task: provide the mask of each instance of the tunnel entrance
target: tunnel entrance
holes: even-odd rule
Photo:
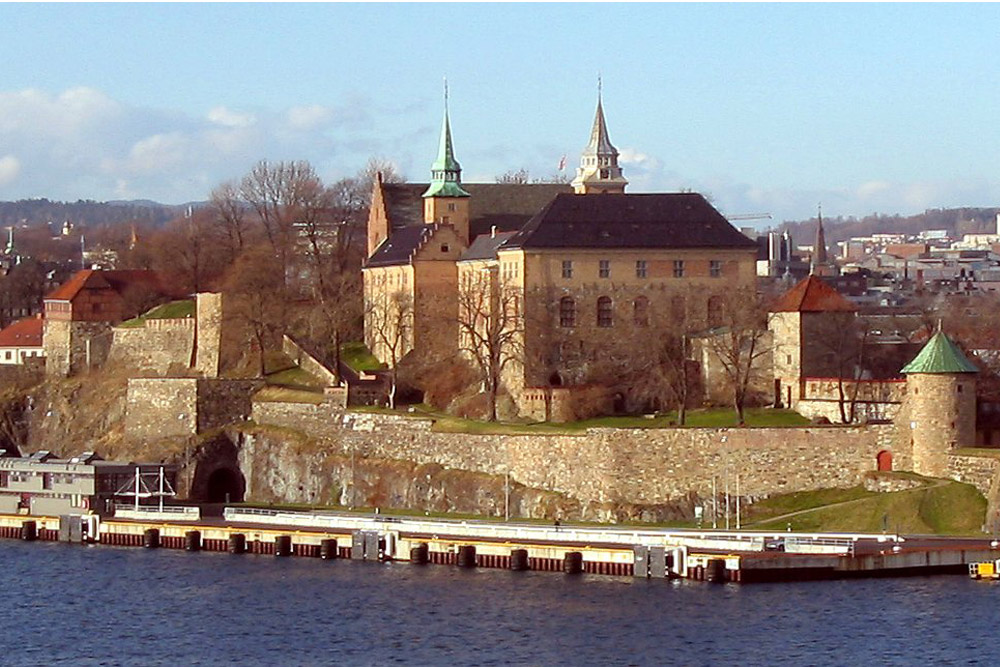
[[[206,486],[205,500],[210,503],[234,503],[243,501],[245,486],[245,481],[241,473],[231,468],[221,467],[212,472],[208,479]]]

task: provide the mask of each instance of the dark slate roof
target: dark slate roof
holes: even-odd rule
[[[421,224],[406,227],[393,231],[387,239],[380,244],[373,254],[364,265],[371,267],[396,265],[409,263],[411,257],[415,250],[437,229],[437,225],[429,225]]]
[[[487,234],[483,234],[477,237],[466,251],[462,255],[459,261],[470,260],[483,260],[496,258],[497,254],[497,249],[509,238],[513,236],[517,232],[512,231],[510,232],[499,232],[495,235]]]
[[[523,184],[463,183],[462,188],[470,194],[470,234],[473,238],[490,232],[494,225],[498,231],[517,231],[558,194],[571,192],[571,186],[564,184]],[[428,187],[427,183],[387,183],[382,185],[390,225],[393,230],[407,226],[423,224],[423,193]]]
[[[535,216],[503,247],[508,248],[716,248],[755,249],[757,244],[737,230],[710,204],[698,193],[678,193],[674,194],[559,194],[540,212]]]

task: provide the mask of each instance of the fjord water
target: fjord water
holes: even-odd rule
[[[451,567],[355,562],[21,542],[0,540],[0,587],[7,620],[0,665],[240,665],[409,664],[418,665],[831,664],[995,663],[995,624],[1000,618],[1000,585],[951,576],[739,586],[488,570],[466,571]]]

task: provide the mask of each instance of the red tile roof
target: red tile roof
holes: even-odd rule
[[[148,270],[98,270],[86,269],[76,273],[66,282],[44,297],[48,300],[64,300],[71,301],[83,288],[112,288],[120,294],[130,287],[137,286],[147,287],[168,296],[181,296],[176,289],[168,288],[162,284],[159,276],[156,272]]]
[[[42,347],[43,321],[41,317],[33,317],[19,320],[0,331],[0,347]]]
[[[814,275],[810,275],[778,299],[770,309],[770,312],[855,312],[857,308],[835,289]]]

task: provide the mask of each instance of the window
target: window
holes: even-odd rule
[[[457,208],[456,204],[453,202],[451,202],[447,204],[447,210],[450,212],[454,212],[458,209]]]
[[[442,244],[441,247],[441,252],[446,253],[449,251],[449,245],[447,244]]]
[[[721,277],[722,273],[722,262],[719,260],[710,260],[709,272],[711,277]]]
[[[645,260],[637,260],[635,265],[636,277],[639,278],[647,278],[647,265]]]
[[[572,278],[573,274],[573,264],[571,260],[562,260],[562,278],[567,279]]]
[[[559,303],[559,315],[561,327],[576,327],[576,305],[574,299],[570,297],[562,297]]]
[[[633,318],[635,326],[646,327],[649,325],[649,300],[644,296],[638,296],[633,303]]]
[[[11,360],[12,356],[12,352],[10,351],[5,351],[5,360]]]
[[[5,471],[0,471],[0,487],[5,487],[9,486],[9,471],[3,470]]]
[[[679,322],[683,322],[686,318],[686,304],[684,296],[676,295],[671,300],[671,312],[673,319]]]
[[[676,278],[680,278],[684,277],[684,260],[673,260],[673,276]]]
[[[610,278],[610,260],[603,259],[599,261],[599,278]]]
[[[613,306],[611,298],[602,295],[597,302],[597,326],[602,328],[613,327]]]
[[[714,296],[709,299],[707,305],[707,317],[709,326],[715,327],[722,325],[724,316],[724,306],[722,298],[719,296]]]

